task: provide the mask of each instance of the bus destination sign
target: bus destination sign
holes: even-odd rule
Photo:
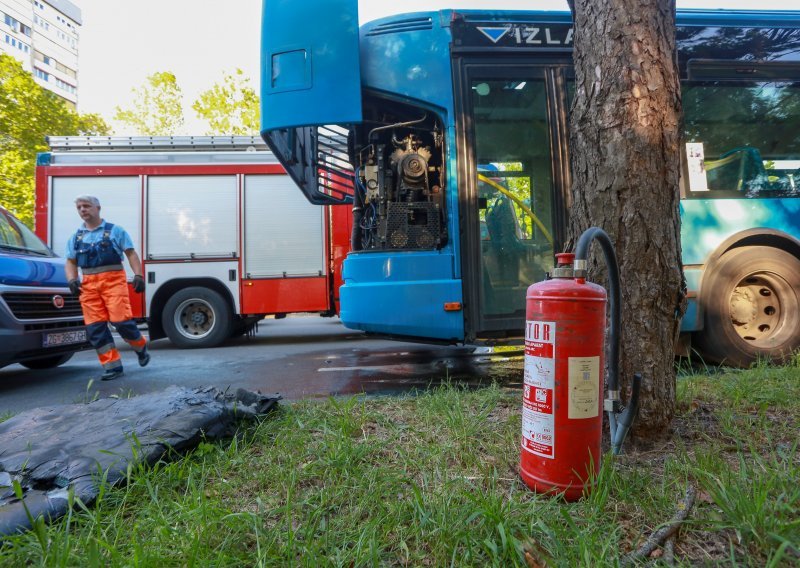
[[[454,27],[453,32],[457,47],[501,47],[541,49],[546,48],[566,48],[571,49],[573,45],[573,26],[568,23],[502,23],[484,22]]]

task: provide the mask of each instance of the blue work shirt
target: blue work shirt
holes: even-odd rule
[[[87,244],[91,244],[102,240],[105,228],[105,220],[103,219],[98,227],[92,230],[88,230],[84,224],[71,236],[66,246],[66,258],[76,260],[75,241],[79,230],[86,230],[83,236],[83,242]],[[113,247],[123,261],[125,260],[124,250],[133,249],[134,246],[131,238],[125,229],[118,225],[114,224],[109,235],[109,239]]]

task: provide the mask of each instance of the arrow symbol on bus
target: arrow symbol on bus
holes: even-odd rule
[[[482,33],[495,44],[511,30],[511,26],[506,26],[504,27],[478,27],[477,29]]]

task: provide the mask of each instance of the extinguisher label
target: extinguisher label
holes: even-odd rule
[[[522,431],[522,449],[542,457],[554,459],[554,392],[555,380],[556,322],[526,321]]]
[[[579,358],[575,357],[568,358],[568,382],[569,394],[568,419],[594,418],[600,414],[600,385],[599,380],[600,356]]]

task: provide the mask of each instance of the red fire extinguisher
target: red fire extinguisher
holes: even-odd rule
[[[602,409],[608,410],[612,431],[612,448],[617,454],[638,408],[639,376],[635,377],[630,406],[619,416],[619,393],[617,386],[619,335],[619,283],[618,270],[610,239],[601,229],[592,228],[581,236],[575,253],[556,254],[557,264],[550,279],[531,285],[527,291],[524,377],[520,473],[523,480],[534,491],[545,493],[562,493],[566,500],[575,501],[592,488],[595,474],[600,465],[602,432]],[[604,288],[586,280],[586,253],[593,238],[598,238],[606,255],[612,292],[611,345],[609,371],[609,398],[603,402],[607,295]]]

